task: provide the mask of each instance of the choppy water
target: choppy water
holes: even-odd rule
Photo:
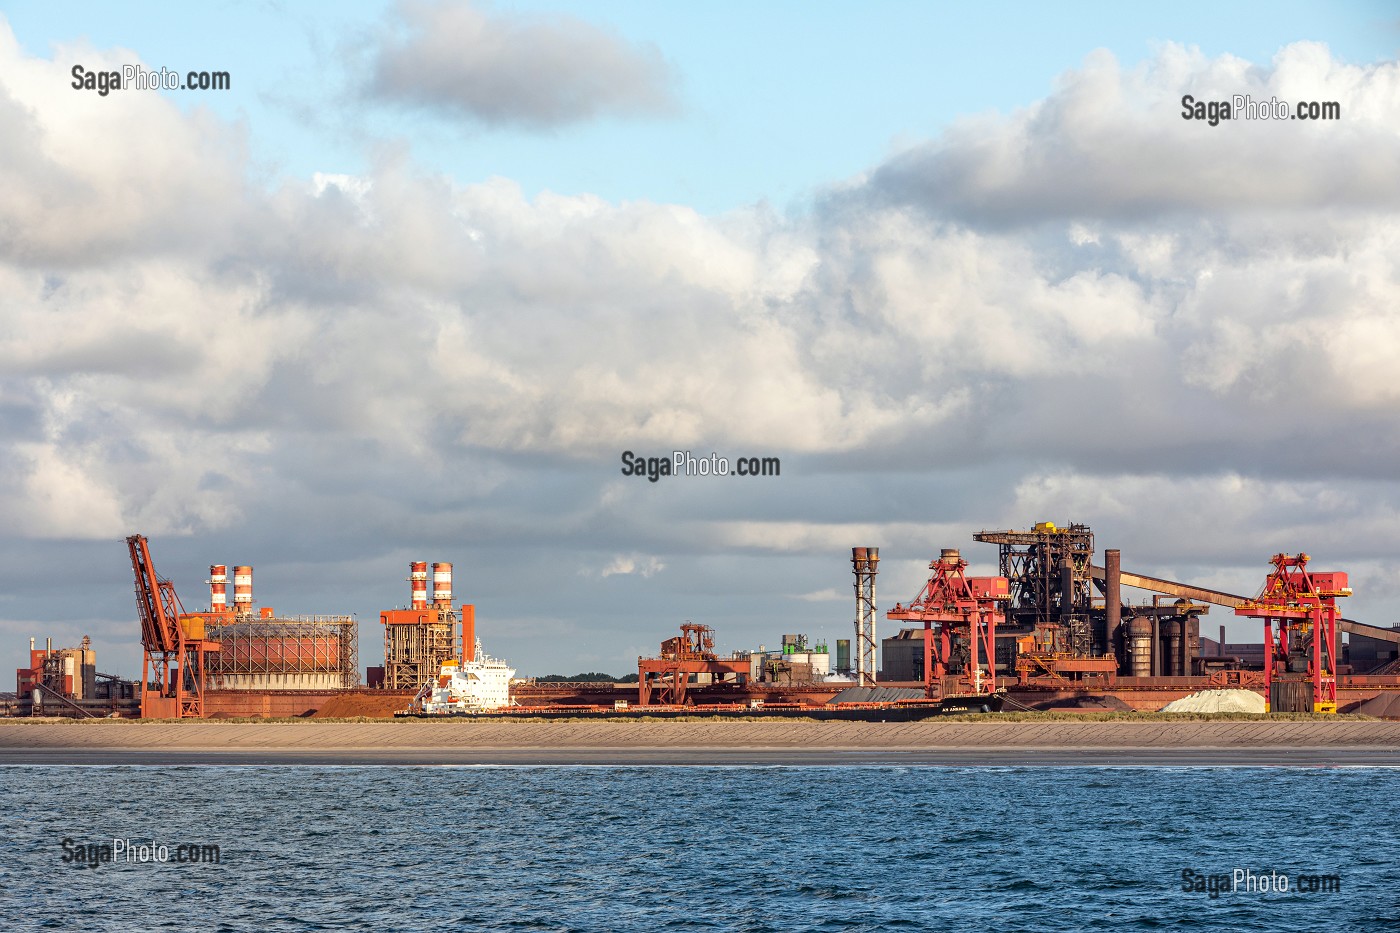
[[[1155,929],[1280,931],[1385,929],[1400,923],[1396,804],[1400,771],[1382,769],[735,767],[175,767],[0,767],[0,920],[4,929],[179,930],[964,930]],[[112,841],[219,845],[218,864],[100,863],[92,869],[63,861],[65,837],[74,846]],[[1209,875],[1242,870],[1340,876],[1340,893],[1183,893],[1182,870]]]

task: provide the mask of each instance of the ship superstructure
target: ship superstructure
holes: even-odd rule
[[[516,672],[506,661],[485,655],[477,640],[473,657],[464,661],[451,659],[443,663],[437,677],[423,686],[412,705],[411,710],[430,715],[467,714],[500,710],[511,705],[510,683]]]

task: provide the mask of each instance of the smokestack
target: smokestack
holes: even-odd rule
[[[234,610],[239,615],[250,615],[252,611],[253,593],[253,567],[245,565],[234,567]]]
[[[1225,627],[1222,623],[1219,628],[1219,639],[1217,655],[1223,657],[1225,653],[1224,649],[1225,641]]]
[[[421,610],[428,608],[427,591],[427,562],[418,561],[410,563],[411,602],[410,609]]]
[[[1121,552],[1117,549],[1106,549],[1105,554],[1105,601],[1107,636],[1110,640],[1115,637],[1121,623]]]
[[[461,609],[462,639],[462,648],[463,664],[475,660],[475,637],[474,604],[462,604]]]
[[[869,603],[868,607],[869,617],[868,625],[871,655],[869,669],[872,684],[874,683],[878,667],[877,653],[878,647],[876,609],[877,609],[876,588],[876,576],[878,572],[879,554],[879,547],[867,547],[867,565],[869,578],[868,589]]]
[[[434,562],[433,567],[433,602],[436,609],[450,609],[452,597],[452,563]]]
[[[227,609],[227,565],[210,565],[210,578],[208,582],[210,589],[210,605],[211,613],[224,613]]]
[[[855,579],[856,611],[855,625],[856,673],[858,685],[875,686],[878,663],[876,655],[875,582],[879,559],[878,548],[866,547],[852,548],[852,562]]]

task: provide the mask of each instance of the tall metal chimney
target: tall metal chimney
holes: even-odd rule
[[[442,609],[450,609],[452,597],[452,563],[436,562],[433,565],[433,603],[435,608]]]
[[[423,610],[428,608],[427,586],[428,568],[427,562],[423,561],[410,562],[411,603],[410,608],[416,610]]]
[[[208,582],[210,589],[210,607],[211,613],[223,613],[227,611],[227,565],[210,565],[210,578]]]
[[[462,604],[461,609],[462,647],[462,655],[464,664],[475,660],[475,616],[473,604]]]
[[[853,574],[855,578],[856,610],[855,628],[856,632],[856,675],[858,684],[864,686],[875,686],[878,667],[875,613],[876,606],[875,583],[879,560],[878,547],[857,547],[852,549]]]
[[[1106,549],[1105,554],[1105,588],[1106,636],[1110,644],[1115,640],[1121,621],[1121,552],[1116,549]]]
[[[251,615],[253,598],[253,567],[248,565],[234,566],[234,604],[235,612],[239,615]]]

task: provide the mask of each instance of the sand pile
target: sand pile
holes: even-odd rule
[[[1400,719],[1400,693],[1383,693],[1363,703],[1357,708],[1356,712],[1361,714],[1390,719]]]
[[[1251,691],[1236,689],[1212,689],[1198,692],[1189,696],[1173,701],[1162,708],[1162,712],[1179,713],[1247,713],[1264,714],[1266,710],[1266,702],[1262,696]]]
[[[392,717],[395,712],[406,709],[410,702],[409,698],[399,694],[380,695],[357,693],[347,693],[331,698],[313,713],[312,718]]]

